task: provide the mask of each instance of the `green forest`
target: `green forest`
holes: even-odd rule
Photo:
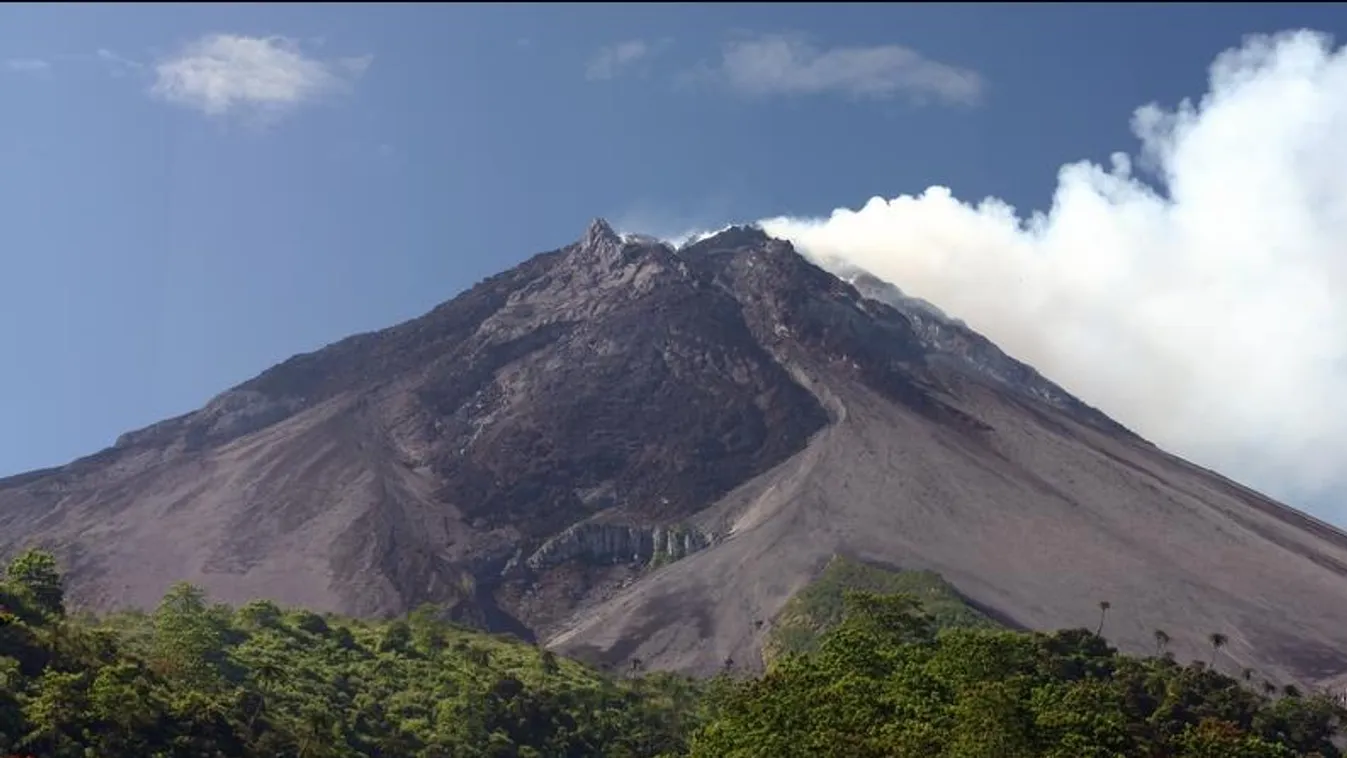
[[[9,562],[0,586],[0,755],[42,758],[260,757],[577,758],[611,757],[780,758],[1029,758],[1258,758],[1341,755],[1333,743],[1343,713],[1329,698],[1225,676],[1201,661],[1182,666],[1164,654],[1148,658],[1120,655],[1094,629],[1032,634],[1007,630],[956,608],[933,576],[894,594],[845,565],[824,576],[827,588],[786,609],[792,626],[761,677],[728,670],[704,682],[632,667],[606,673],[525,643],[445,623],[431,606],[391,621],[358,620],[252,602],[237,608],[211,603],[198,587],[176,584],[154,611],[93,617],[67,612],[58,564],[49,553],[29,549]]]

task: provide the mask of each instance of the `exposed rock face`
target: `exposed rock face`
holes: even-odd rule
[[[1285,681],[1328,682],[1347,670],[1347,536],[1154,448],[937,309],[858,271],[841,281],[756,228],[736,227],[677,250],[649,237],[619,235],[597,220],[578,241],[492,277],[417,319],[292,358],[215,398],[201,410],[124,435],[113,447],[62,467],[0,480],[0,553],[34,542],[54,546],[70,571],[72,600],[94,608],[154,604],[170,583],[186,578],[229,603],[260,597],[347,613],[398,613],[427,600],[447,605],[455,616],[613,661],[639,655],[653,666],[709,673],[726,657],[755,661],[763,633],[753,621],[769,618],[835,554],[938,572],[981,608],[1031,628],[1092,624],[1099,599],[1113,603],[1107,634],[1126,648],[1149,650],[1154,628],[1166,629],[1179,656],[1203,654],[1213,630],[1231,637],[1223,659]]]
[[[639,527],[590,522],[575,525],[548,539],[527,559],[526,565],[535,571],[541,571],[571,560],[580,559],[597,563],[614,563],[625,561],[636,563],[661,562],[677,560],[709,546],[711,540],[694,527],[676,526]]]

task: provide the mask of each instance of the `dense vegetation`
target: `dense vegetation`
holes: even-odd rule
[[[695,714],[696,692],[687,680],[662,674],[620,684],[580,665],[521,643],[451,626],[437,620],[431,608],[391,622],[370,623],[278,608],[262,600],[235,609],[207,603],[200,590],[184,583],[173,588],[152,614],[120,614],[100,620],[68,618],[63,611],[61,579],[49,554],[27,552],[10,563],[0,595],[0,711],[0,756],[131,758],[235,756],[414,756],[455,758],[520,756],[631,757],[683,751],[686,715]]]
[[[1289,693],[1275,700],[1199,663],[1183,667],[1167,658],[1141,659],[1117,654],[1099,635],[1085,629],[1035,635],[981,627],[940,629],[908,597],[849,592],[842,623],[823,637],[815,654],[789,654],[774,661],[765,677],[733,684],[712,695],[712,720],[691,737],[691,754],[697,758],[803,757],[872,758],[943,756],[950,758],[1102,758],[1106,757],[1261,758],[1340,754],[1331,742],[1342,714],[1329,698]]]
[[[65,614],[60,576],[50,555],[30,550],[9,563],[0,596],[0,755],[118,758],[170,756],[411,756],[784,758],[814,756],[845,758],[1092,758],[1096,757],[1259,758],[1340,754],[1331,742],[1342,713],[1329,699],[1290,692],[1274,698],[1205,667],[1119,655],[1090,630],[1028,635],[972,623],[942,629],[912,596],[845,590],[839,621],[821,626],[809,652],[784,652],[761,678],[723,676],[700,684],[665,674],[617,680],[536,648],[442,623],[431,608],[388,622],[367,622],[280,609],[262,600],[235,609],[207,603],[200,590],[185,584],[174,587],[153,613],[78,619]],[[834,605],[831,592],[816,593],[810,614]]]
[[[764,647],[764,660],[768,662],[784,654],[815,652],[824,633],[842,622],[845,595],[849,591],[856,590],[882,595],[905,594],[918,600],[922,611],[930,616],[936,628],[992,628],[997,625],[986,616],[973,608],[937,573],[929,571],[893,570],[840,556],[834,556],[817,578],[788,601],[772,622]]]

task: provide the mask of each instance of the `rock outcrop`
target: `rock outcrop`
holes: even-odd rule
[[[565,562],[577,559],[599,564],[626,562],[641,564],[660,564],[677,560],[709,546],[712,540],[694,527],[680,525],[643,527],[597,522],[585,522],[568,528],[548,539],[525,560],[526,566],[535,571],[544,570]]]

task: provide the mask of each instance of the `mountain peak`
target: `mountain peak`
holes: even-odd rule
[[[688,243],[682,248],[682,252],[711,252],[719,250],[733,249],[758,245],[768,242],[773,239],[762,228],[755,225],[734,225],[721,230],[715,233]]]
[[[589,224],[581,240],[581,244],[586,247],[592,247],[603,242],[621,242],[620,237],[606,220],[600,217],[595,217]]]

